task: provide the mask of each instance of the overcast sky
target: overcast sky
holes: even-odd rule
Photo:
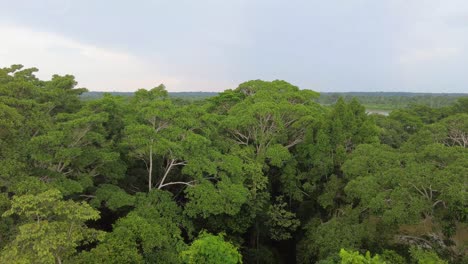
[[[138,1],[70,0],[0,0],[0,68],[15,64],[39,68],[39,77],[47,79],[54,73],[75,75],[80,85],[95,91],[133,91],[139,88],[150,88],[164,82],[169,91],[219,91],[236,87],[241,82],[253,79],[275,80],[282,79],[306,89],[321,91],[399,91],[422,92],[468,92],[468,1],[464,0],[217,0],[142,0]]]

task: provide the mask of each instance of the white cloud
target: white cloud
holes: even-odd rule
[[[2,39],[0,43],[0,67],[6,67],[12,64],[22,64],[26,67],[37,67],[41,71],[37,74],[40,78],[47,79],[53,74],[74,74],[81,87],[85,87],[91,90],[106,91],[133,91],[139,88],[150,88],[162,83],[169,87],[177,87],[180,83],[179,79],[161,75],[161,68],[140,58],[127,53],[95,46],[70,39],[51,32],[40,32],[12,25],[0,24],[0,35]]]

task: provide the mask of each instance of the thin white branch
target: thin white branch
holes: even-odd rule
[[[187,186],[192,187],[195,185],[191,184],[195,182],[196,181],[192,181],[188,182],[170,182],[159,186],[158,189],[160,189],[166,186],[180,184],[185,185]]]
[[[165,172],[158,187],[158,189],[160,189],[164,186],[166,185],[164,183],[169,173],[174,166],[186,165],[186,163],[185,161],[179,162],[175,162],[175,159],[171,159],[169,163],[166,166]]]

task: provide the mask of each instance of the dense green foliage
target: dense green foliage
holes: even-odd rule
[[[222,235],[215,236],[210,234],[202,233],[192,244],[189,249],[181,253],[185,263],[194,264],[201,263],[214,264],[218,263],[235,264],[242,263],[241,256],[238,251],[234,246],[229,243],[224,241]]]
[[[108,94],[92,100],[79,98],[86,89],[78,89],[73,76],[55,76],[49,81],[40,80],[34,76],[35,69],[24,69],[18,64],[0,71],[0,263],[466,263],[468,222],[468,97],[460,97],[452,104],[437,108],[416,104],[395,110],[388,116],[366,114],[365,107],[356,100],[338,99],[329,107],[318,103],[319,94],[310,90],[302,90],[284,81],[247,81],[238,87],[203,100],[189,101],[171,98],[163,84],[148,90],[142,89],[127,97]]]
[[[190,101],[196,101],[205,99],[219,95],[215,92],[169,92],[168,94],[170,98],[180,102],[181,100]],[[114,96],[131,97],[135,94],[132,92],[100,92],[90,91],[82,94],[79,96],[84,100],[89,100],[98,99],[102,98],[105,94],[110,94]]]
[[[468,96],[468,94],[421,93],[391,92],[348,92],[346,93],[322,93],[318,101],[320,103],[326,105],[330,105],[335,103],[341,97],[348,102],[356,99],[368,109],[374,109],[391,110],[399,108],[410,107],[416,105],[422,105],[434,108],[446,107],[456,102],[459,98]]]
[[[325,93],[321,93],[319,97],[315,101],[323,105],[334,105],[340,97],[349,102],[356,99],[370,111],[377,111],[381,110],[385,112],[400,108],[408,107],[416,105],[422,105],[437,108],[449,106],[456,102],[459,98],[468,96],[468,93],[460,94],[428,93],[389,92],[346,92],[342,93],[338,92],[329,92]],[[169,92],[169,97],[176,101],[181,101],[181,100],[193,102],[199,100],[206,99],[219,95],[215,92]],[[80,96],[85,100],[89,100],[102,98],[106,92],[85,92]],[[110,92],[110,94],[117,96],[131,97],[135,94],[131,92]]]

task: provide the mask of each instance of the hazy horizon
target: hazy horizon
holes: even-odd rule
[[[396,93],[401,94],[399,93],[405,94],[403,93],[410,94],[442,94],[457,95],[459,94],[468,95],[468,93],[466,92],[449,92],[445,93],[441,92],[416,92],[394,91],[338,91],[334,92],[330,91],[318,91],[316,92],[323,93],[341,93],[345,94],[350,93]],[[170,91],[170,90],[167,92],[172,93],[219,93],[224,91],[204,91],[200,90],[184,91]],[[133,93],[137,91],[114,91],[108,90],[110,91],[91,90],[87,89],[89,90],[86,92],[105,93]],[[147,87],[144,89],[150,89],[153,87]]]
[[[466,72],[468,57],[468,2],[459,0],[438,1],[434,0],[394,1],[353,0],[349,1],[261,0],[140,1],[136,4],[128,1],[26,0],[10,1],[0,0],[0,33],[2,37],[0,44],[0,68],[18,64],[39,69],[38,77],[48,79],[53,73],[75,75],[80,87],[85,87],[92,91],[132,92],[140,88],[151,88],[163,82],[170,92],[217,92],[235,88],[238,84],[251,79],[275,80],[282,79],[302,88],[325,92],[405,92],[428,93],[466,93],[468,89],[468,76]]]

